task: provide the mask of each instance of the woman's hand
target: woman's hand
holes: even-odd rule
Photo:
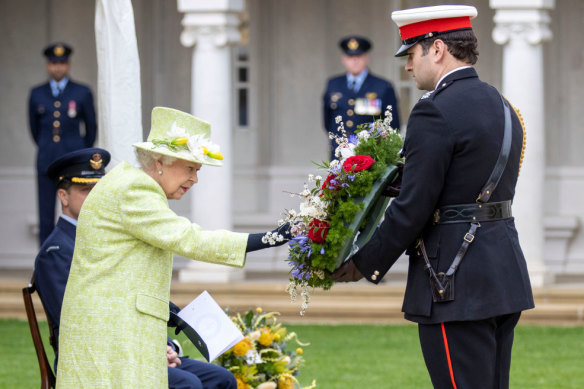
[[[177,353],[173,350],[171,346],[167,345],[167,355],[168,367],[170,367],[174,368],[181,365],[182,362],[179,358]]]

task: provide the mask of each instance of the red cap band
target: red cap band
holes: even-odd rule
[[[443,18],[423,21],[406,25],[399,28],[402,40],[410,39],[411,38],[424,35],[431,32],[445,32],[447,31],[465,28],[472,28],[469,15],[463,17]]]

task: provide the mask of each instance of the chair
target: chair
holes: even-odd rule
[[[41,389],[48,389],[55,388],[56,382],[55,376],[52,369],[51,364],[47,357],[39,328],[33,303],[32,296],[36,290],[34,284],[34,279],[32,279],[28,286],[22,289],[23,297],[31,333],[39,364],[41,376]],[[49,343],[53,346],[54,337],[51,325],[49,324],[49,330],[50,334],[49,339]]]

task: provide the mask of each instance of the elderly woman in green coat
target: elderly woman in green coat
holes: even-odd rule
[[[169,298],[173,253],[197,260],[238,267],[244,267],[247,252],[269,246],[260,239],[264,235],[218,231],[205,231],[185,218],[177,216],[169,207],[167,199],[180,199],[197,181],[197,173],[202,165],[221,166],[222,156],[218,146],[210,142],[210,125],[190,115],[173,109],[157,107],[152,111],[152,128],[147,141],[135,145],[141,169],[124,162],[119,164],[98,183],[85,201],[78,220],[76,247],[62,307],[59,342],[60,358],[57,377],[57,388],[167,388],[166,330],[169,313]]]

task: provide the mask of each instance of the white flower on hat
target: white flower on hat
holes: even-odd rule
[[[177,138],[188,137],[188,135],[184,128],[178,126],[175,120],[171,128],[172,129],[167,132],[169,138]]]
[[[206,156],[210,158],[222,160],[223,158],[222,154],[221,154],[219,145],[213,143],[207,138],[201,135],[194,135],[190,136],[187,142],[187,146],[189,150],[196,159],[204,160]]]

